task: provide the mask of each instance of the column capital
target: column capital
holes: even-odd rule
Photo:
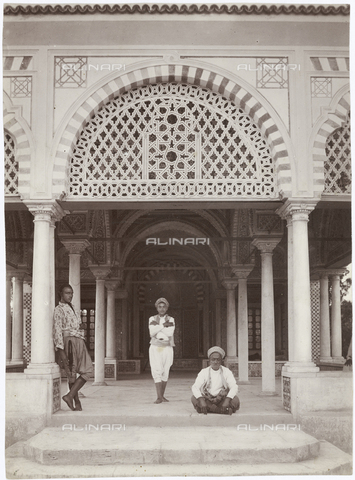
[[[281,240],[281,237],[273,237],[263,238],[257,237],[259,238],[254,238],[254,239],[251,244],[261,251],[261,253],[273,253],[273,251],[278,244]]]
[[[349,273],[349,271],[345,268],[336,268],[334,269],[327,269],[328,275],[330,277],[339,277],[345,274]]]
[[[233,290],[237,287],[238,283],[238,279],[236,278],[225,278],[222,282],[222,284],[226,290]]]
[[[89,267],[94,276],[95,276],[96,280],[104,280],[110,272],[111,271],[111,267],[106,265],[90,265]]]
[[[105,286],[108,291],[114,291],[116,290],[118,285],[119,285],[119,281],[114,279],[113,279],[105,282]]]
[[[55,201],[45,201],[41,202],[37,200],[35,201],[26,201],[25,203],[28,209],[34,217],[34,221],[45,221],[52,222],[52,221],[56,222],[61,220],[65,216],[67,212]]]
[[[247,264],[241,265],[243,264],[239,265],[232,265],[232,270],[233,274],[238,278],[236,279],[246,279],[254,268],[254,264]]]
[[[66,239],[60,239],[61,242],[67,250],[68,250],[69,254],[81,254],[84,250],[90,246],[90,244],[89,240],[85,239],[73,238],[68,238]]]
[[[285,202],[284,205],[279,208],[276,212],[282,218],[286,220],[294,219],[301,220],[308,220],[309,214],[313,211],[319,200],[317,199],[311,198],[309,199],[290,199]]]
[[[312,269],[312,275],[318,275],[320,279],[321,278],[327,278],[337,276],[341,276],[350,272],[345,268],[330,269],[328,268],[314,268],[316,269]]]

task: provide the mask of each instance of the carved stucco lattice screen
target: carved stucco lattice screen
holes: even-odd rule
[[[197,198],[201,197],[228,198],[239,196],[254,196],[260,198],[276,197],[274,164],[268,147],[256,125],[242,110],[221,96],[201,87],[172,83],[146,86],[127,92],[103,107],[84,128],[75,147],[70,163],[70,171],[68,197],[126,198]]]
[[[326,144],[326,151],[327,159],[324,166],[325,174],[325,184],[324,193],[338,194],[351,193],[351,150],[350,117],[350,113],[349,113],[346,121],[342,127],[334,131],[328,138]]]
[[[16,159],[16,154],[15,143],[12,137],[9,133],[5,131],[4,134],[4,180],[5,190],[4,192],[6,196],[13,196],[18,194],[18,163]]]

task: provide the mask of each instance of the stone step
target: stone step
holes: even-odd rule
[[[112,423],[110,429],[98,431],[89,429],[67,431],[57,428],[46,428],[41,432],[23,443],[23,453],[26,458],[46,465],[93,465],[134,464],[138,465],[161,464],[249,464],[294,463],[317,457],[320,446],[319,441],[301,431],[246,431],[231,427],[177,427],[173,428],[155,427],[129,427],[118,429],[112,429]]]
[[[211,459],[205,464],[149,464],[139,465],[135,464],[85,465],[83,461],[78,465],[43,465],[23,457],[19,443],[10,447],[6,451],[6,477],[10,479],[75,478],[106,478],[129,477],[170,477],[174,476],[185,477],[197,476],[202,477],[237,476],[252,476],[301,475],[352,475],[352,457],[325,441],[321,441],[318,457],[294,463],[276,463],[258,464],[254,462],[247,464],[232,464],[228,463],[216,464],[209,463]],[[254,454],[257,456],[257,449]]]
[[[300,427],[295,421],[291,413],[285,411],[278,413],[273,412],[256,414],[254,413],[243,413],[237,412],[231,416],[227,415],[217,415],[211,414],[205,415],[199,414],[191,408],[185,412],[177,412],[171,409],[165,408],[165,403],[162,407],[158,406],[153,411],[141,412],[126,414],[108,413],[99,414],[85,411],[77,412],[68,410],[62,410],[54,414],[48,422],[48,427],[57,427],[62,428],[66,425],[74,425],[78,427],[85,427],[85,425],[121,424],[127,427],[139,426],[144,427],[155,427],[158,425],[162,427],[179,427],[220,426],[225,427],[233,426],[240,429],[253,429],[257,428],[267,430],[284,428],[289,430],[294,429],[300,429]]]

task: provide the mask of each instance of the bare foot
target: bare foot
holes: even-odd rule
[[[163,398],[163,402],[169,402],[169,400],[164,397]]]
[[[75,411],[82,411],[82,409],[81,402],[77,400],[75,402]]]
[[[159,404],[163,402],[163,400],[159,398],[157,398],[157,400],[153,403],[158,404]]]

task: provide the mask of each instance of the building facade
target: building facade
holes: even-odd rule
[[[87,344],[95,364],[95,382],[99,383],[148,368],[148,321],[158,297],[167,297],[177,326],[174,368],[198,370],[211,344],[221,345],[227,352],[226,362],[243,383],[251,376],[262,376],[262,394],[275,395],[275,376],[283,375],[283,406],[295,413],[301,408],[296,393],[311,377],[316,388],[328,378],[319,371],[319,365],[342,362],[340,299],[340,279],[351,259],[351,207],[349,43],[349,8],[345,6],[150,6],[6,6],[4,18],[4,83],[5,209],[7,264],[7,364],[10,372],[25,366],[24,373],[9,373],[9,380],[47,386],[37,408],[49,415],[59,408],[59,367],[55,364],[52,336],[52,314],[61,284],[69,282],[74,287],[74,306],[81,311],[87,334]]]

